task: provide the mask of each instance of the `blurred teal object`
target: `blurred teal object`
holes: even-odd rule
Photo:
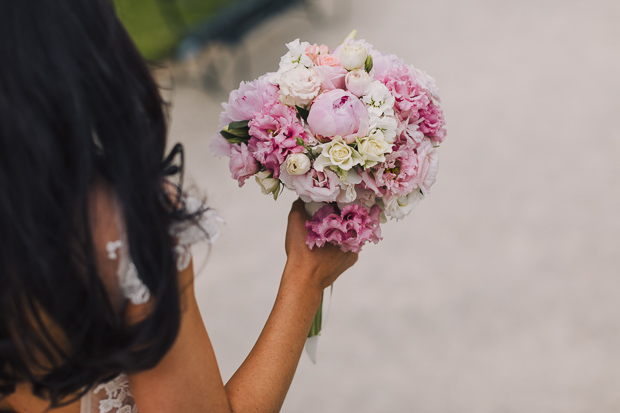
[[[168,57],[172,55],[178,43],[199,24],[216,16],[224,9],[237,3],[243,3],[248,0],[113,0],[118,14],[123,23],[144,57],[149,60],[156,60]]]
[[[185,60],[194,56],[211,41],[229,45],[236,45],[247,32],[271,16],[281,12],[292,6],[303,3],[307,4],[309,0],[238,0],[226,5],[194,28],[188,34],[181,42],[176,51],[176,57],[181,60]]]

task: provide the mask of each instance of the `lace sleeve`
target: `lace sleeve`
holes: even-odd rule
[[[220,226],[224,221],[213,209],[207,209],[200,217],[199,222],[189,222],[173,225],[170,231],[171,235],[177,238],[178,242],[175,248],[177,270],[181,271],[187,268],[191,259],[191,245],[201,242],[214,243],[220,235]],[[198,199],[191,197],[187,197],[185,201],[187,209],[191,212],[196,211],[203,205]]]
[[[224,221],[213,209],[207,209],[200,217],[198,221],[175,224],[170,229],[170,234],[177,239],[177,244],[174,249],[177,270],[181,271],[187,268],[191,259],[191,245],[204,241],[212,243],[220,236],[220,226]],[[150,292],[140,279],[136,268],[130,257],[126,242],[125,233],[119,222],[119,232],[123,237],[123,239],[108,242],[106,248],[109,260],[119,260],[117,273],[119,284],[125,298],[137,305],[146,303],[150,297]],[[188,196],[185,200],[188,211],[193,212],[202,207],[202,203],[198,199]]]

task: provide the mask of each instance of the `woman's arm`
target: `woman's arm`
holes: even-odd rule
[[[191,266],[180,274],[180,281],[183,285],[183,303],[184,307],[179,335],[171,350],[154,369],[131,375],[130,384],[140,413],[177,412],[278,412],[281,407],[294,375],[311,323],[320,303],[322,291],[357,260],[357,254],[343,252],[331,245],[310,251],[305,244],[306,231],[304,225],[307,216],[300,200],[293,205],[289,218],[286,240],[287,261],[273,309],[256,344],[244,362],[225,386],[222,381],[215,355],[198,309],[194,293],[193,280],[193,270]],[[130,317],[144,310],[137,306],[130,308]]]

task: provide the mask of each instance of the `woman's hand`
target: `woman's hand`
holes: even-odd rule
[[[322,247],[315,247],[312,251],[305,243],[307,232],[305,224],[310,217],[305,211],[303,203],[300,199],[294,202],[288,218],[288,226],[286,235],[285,248],[288,259],[287,266],[291,268],[293,273],[307,274],[311,283],[321,291],[331,285],[342,273],[353,265],[358,260],[358,253],[344,252],[338,247],[328,243]],[[285,275],[289,272],[285,271]]]

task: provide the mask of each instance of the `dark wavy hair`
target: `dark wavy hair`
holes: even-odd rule
[[[182,189],[179,181],[172,192],[163,188],[172,175],[182,178],[182,148],[179,144],[166,157],[167,111],[152,75],[118,19],[109,0],[8,0],[0,2],[0,397],[13,393],[18,382],[31,382],[34,393],[58,405],[72,395],[74,400],[98,383],[122,373],[153,368],[174,343],[180,324],[180,300],[170,227],[173,222],[193,220],[200,211],[189,213],[179,201]],[[98,271],[88,212],[88,194],[97,178],[109,182],[121,206],[130,252],[142,282],[150,289],[153,306],[147,318],[130,326],[112,303]]]

